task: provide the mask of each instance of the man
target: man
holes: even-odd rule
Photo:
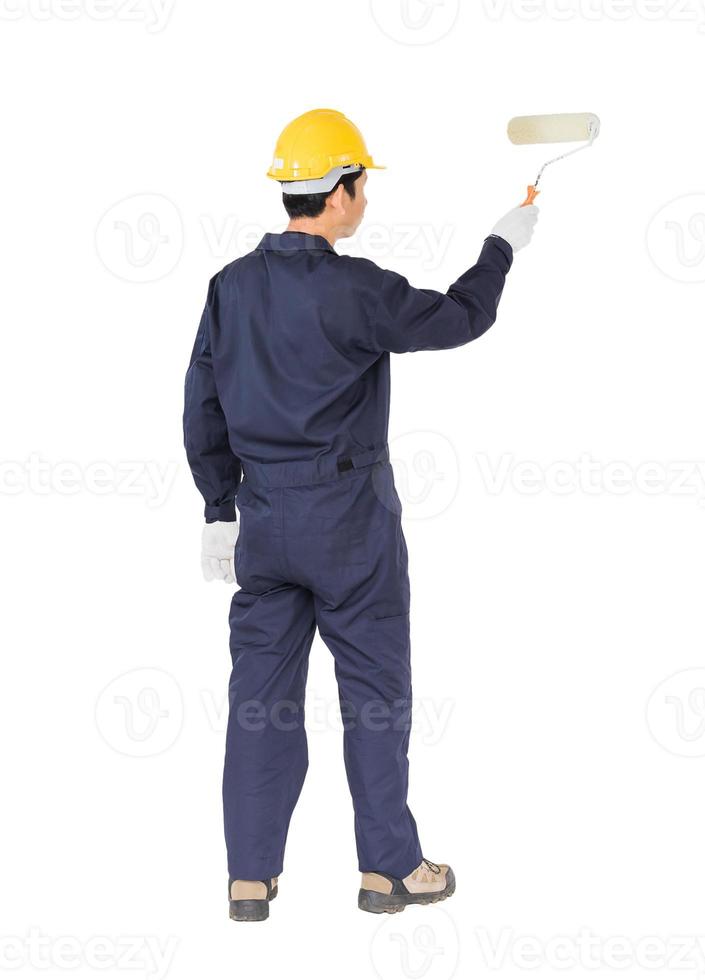
[[[338,111],[317,109],[296,118],[280,135],[269,176],[281,182],[290,224],[284,234],[266,234],[256,250],[226,266],[211,282],[186,381],[184,440],[194,479],[206,502],[202,565],[206,577],[238,582],[230,617],[233,666],[223,788],[231,918],[247,921],[266,919],[278,888],[288,827],[307,769],[304,699],[309,652],[316,627],[333,655],[344,723],[344,759],[355,812],[355,829],[362,884],[357,904],[368,912],[389,912],[450,897],[456,886],[451,868],[425,860],[407,800],[411,696],[407,554],[387,446],[391,352],[449,349],[471,342],[492,325],[514,251],[530,242],[538,208],[515,208],[498,223],[484,243],[477,263],[444,293],[412,288],[406,279],[367,260],[337,255],[334,244],[355,232],[365,214],[367,171],[376,167],[356,126]]]

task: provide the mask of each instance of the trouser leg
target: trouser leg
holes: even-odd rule
[[[318,611],[318,622],[322,637],[334,655],[344,727],[344,760],[355,813],[355,829],[360,871],[383,871],[398,878],[404,878],[419,865],[422,857],[415,821],[407,804],[408,782],[408,750],[411,721],[412,697],[409,658],[409,614],[378,619],[342,609]]]
[[[403,879],[420,864],[422,857],[415,821],[407,804],[408,780],[408,748],[411,725],[412,699],[410,656],[408,559],[390,467],[385,467],[358,485],[351,526],[364,529],[357,545],[358,530],[347,533],[352,546],[346,551],[341,548],[337,574],[332,567],[315,592],[316,618],[321,637],[334,655],[344,726],[344,759],[355,812],[355,825],[360,871],[380,871]]]
[[[304,723],[304,699],[309,654],[315,627],[312,593],[296,585],[282,585],[259,595],[241,589],[234,595],[231,610],[231,649],[233,665],[229,689],[229,715],[223,788],[225,830],[230,878],[260,880],[280,875],[289,822],[301,790],[309,761]]]

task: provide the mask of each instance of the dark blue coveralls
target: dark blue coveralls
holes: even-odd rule
[[[338,255],[325,238],[297,232],[266,235],[254,251],[226,266],[211,282],[186,379],[184,425],[187,456],[197,485],[206,502],[206,521],[234,521],[236,502],[242,523],[234,555],[238,588],[230,613],[232,666],[223,790],[229,873],[232,879],[260,880],[280,875],[289,822],[303,784],[308,762],[303,708],[309,653],[316,628],[334,656],[344,728],[344,759],[353,804],[360,871],[380,871],[403,879],[423,859],[415,823],[407,804],[411,690],[407,553],[387,446],[391,353],[454,348],[480,336],[493,324],[513,249],[500,237],[486,239],[477,263],[444,293],[413,288],[406,279],[365,259]]]

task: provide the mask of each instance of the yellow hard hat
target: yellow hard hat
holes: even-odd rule
[[[375,164],[367,149],[361,132],[342,112],[329,109],[314,109],[299,116],[287,125],[280,135],[276,145],[273,162],[266,176],[284,183],[297,183],[298,187],[284,187],[287,192],[315,193],[331,189],[342,174],[361,169],[385,169]]]

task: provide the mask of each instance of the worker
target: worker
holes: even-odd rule
[[[415,821],[407,803],[411,689],[407,552],[387,444],[390,391],[390,353],[452,349],[479,338],[492,325],[514,253],[530,241],[539,212],[535,205],[514,208],[494,226],[475,264],[444,292],[413,288],[405,278],[366,259],[337,254],[336,241],[354,234],[365,214],[368,171],[377,168],[357,127],[340,112],[317,108],[294,119],[280,134],[268,176],[280,182],[289,223],[283,234],[265,234],[255,250],[229,264],[211,280],[185,383],[184,442],[195,482],[206,503],[201,565],[206,578],[238,583],[230,611],[232,668],[223,791],[231,918],[242,921],[265,920],[278,889],[288,828],[308,767],[304,704],[309,653],[316,629],[333,656],[344,728],[344,761],[353,804],[361,885],[357,905],[368,912],[391,912],[448,898],[456,887],[452,869],[424,858]]]

